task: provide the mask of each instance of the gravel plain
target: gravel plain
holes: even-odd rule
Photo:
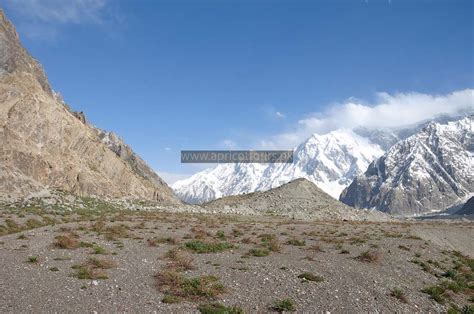
[[[61,214],[31,210],[2,209],[0,217],[0,266],[0,313],[36,312],[150,312],[259,313],[288,310],[304,313],[315,312],[346,313],[375,312],[445,312],[449,310],[472,310],[473,292],[472,280],[474,225],[466,221],[347,222],[339,221],[301,221],[278,217],[187,214],[135,211],[116,211]],[[228,308],[220,312],[205,312],[205,305],[217,303]],[[445,283],[458,284],[462,278],[466,284],[455,289]],[[440,286],[442,290],[432,289],[427,288]],[[175,280],[166,281],[171,275]]]

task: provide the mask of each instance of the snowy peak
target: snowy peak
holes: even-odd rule
[[[207,169],[194,175],[187,179],[176,182],[172,187],[181,199],[191,203],[200,203],[209,201],[220,197],[268,190],[282,185],[298,178],[304,178],[312,182],[334,198],[338,198],[339,194],[352,180],[356,176],[362,173],[373,160],[382,155],[384,151],[378,146],[349,130],[338,130],[322,135],[314,134],[295,149],[293,164],[221,164],[212,169]]]
[[[341,200],[351,206],[367,208],[373,208],[399,215],[413,215],[425,213],[431,211],[441,211],[459,203],[474,190],[474,169],[473,116],[445,124],[435,123],[429,123],[418,133],[396,144],[383,156],[375,162],[371,164],[365,174],[356,178],[352,184],[342,193]]]

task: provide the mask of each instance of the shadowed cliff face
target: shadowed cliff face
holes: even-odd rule
[[[41,65],[32,58],[22,46],[14,28],[0,9],[0,198],[20,198],[43,189],[61,190],[80,195],[91,195],[101,197],[120,198],[124,197],[140,199],[155,200],[169,204],[180,204],[170,189],[142,159],[134,153],[132,149],[117,137],[114,146],[104,142],[102,135],[107,133],[87,124],[84,114],[73,113],[69,108],[57,95],[52,92]],[[119,153],[113,148],[120,147]]]

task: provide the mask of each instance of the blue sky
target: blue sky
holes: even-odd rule
[[[0,5],[14,23],[26,48],[43,64],[52,85],[75,110],[84,111],[89,121],[102,128],[115,131],[156,170],[172,181],[176,174],[190,174],[202,168],[198,165],[180,165],[179,154],[180,149],[273,148],[289,148],[312,132],[329,131],[334,125],[322,128],[307,125],[308,121],[337,116],[338,110],[353,102],[371,108],[398,101],[411,108],[413,99],[421,99],[420,106],[430,106],[430,101],[439,97],[444,101],[442,111],[459,99],[451,93],[474,88],[474,46],[473,1],[322,1],[258,0],[130,1],[82,0],[75,2],[48,0],[0,0]],[[472,89],[460,101],[472,102]]]

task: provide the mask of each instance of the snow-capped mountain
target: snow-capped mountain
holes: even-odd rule
[[[460,120],[443,124],[432,122],[425,126],[421,131],[394,145],[380,158],[372,163],[364,174],[355,178],[351,184],[341,195],[340,200],[349,205],[360,208],[374,208],[394,214],[403,215],[415,215],[435,211],[441,211],[464,201],[474,192],[474,116],[470,116]]]
[[[263,191],[274,188],[298,178],[305,178],[311,181],[328,194],[337,199],[343,189],[349,185],[356,176],[363,173],[371,162],[384,153],[382,149],[365,138],[349,130],[338,130],[322,135],[314,134],[295,149],[293,164],[221,164],[211,169],[207,169],[184,180],[177,181],[172,187],[177,195],[183,200],[192,203],[201,203],[225,196],[241,194],[257,191]]]

